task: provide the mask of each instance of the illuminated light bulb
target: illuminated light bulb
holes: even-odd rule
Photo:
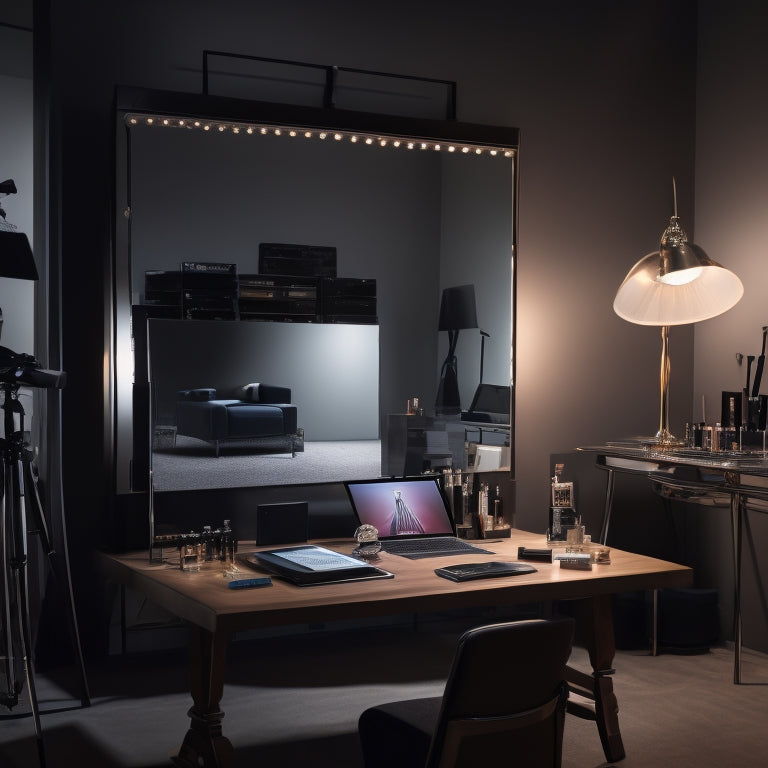
[[[492,149],[491,148],[490,153],[492,156],[496,156],[498,154],[498,150]]]
[[[342,139],[343,138],[343,134],[337,133],[334,134],[334,139],[338,141]]]
[[[380,142],[379,141],[381,147],[385,147],[387,144],[388,143],[386,139],[381,139]]]
[[[436,144],[434,147],[435,152],[436,151],[440,151],[441,150],[441,146],[440,144]]]
[[[240,130],[240,128],[236,126],[232,128],[234,134],[239,134]]]
[[[137,122],[136,118],[130,118],[129,122],[131,123],[129,124],[136,125],[137,123]]]
[[[201,125],[202,124],[198,121],[195,121],[193,126],[199,128]]]
[[[358,141],[358,137],[355,135],[354,135],[350,137],[350,142],[353,143],[357,143]]]
[[[371,145],[373,143],[373,139],[371,137],[367,137],[365,140],[365,142],[367,145]]]
[[[250,126],[246,129],[246,133],[250,135],[252,135],[254,131],[254,127]]]
[[[465,146],[466,147],[463,147],[461,151],[466,154],[467,153],[469,152],[469,148]]]
[[[396,147],[400,147],[401,145],[401,141],[399,140],[395,140],[393,143],[394,146]]]
[[[509,150],[506,150],[504,154],[505,157],[509,158],[513,157],[513,152]]]
[[[152,125],[154,121],[154,119],[152,118],[147,118],[147,121],[146,121],[148,125]]]
[[[203,126],[203,130],[205,131],[209,131],[210,129],[210,125],[206,124]]]
[[[704,267],[692,267],[687,269],[679,270],[666,274],[657,276],[657,281],[667,285],[674,285],[676,286],[685,285],[699,278],[704,271]]]
[[[168,126],[169,125],[169,121],[166,117],[166,119],[163,119],[163,124],[164,126]]]
[[[306,131],[303,135],[307,138],[311,138],[312,137],[312,133],[310,131]],[[320,137],[323,138],[323,135],[321,134],[320,133]]]
[[[185,125],[185,121],[182,119],[178,121],[178,125],[181,127],[184,127]]]
[[[282,133],[281,129],[277,128],[274,131],[274,135],[278,136],[282,134]]]
[[[223,125],[219,125],[218,128],[219,132],[222,132],[226,130],[226,126]]]
[[[478,148],[475,149],[475,154],[478,155],[482,154],[482,149]]]
[[[448,147],[448,151],[451,152],[455,152],[455,146],[451,145]]]
[[[407,145],[407,147],[409,150],[414,148],[414,143],[412,142],[408,142]]]
[[[428,147],[427,143],[421,143],[420,148],[423,150],[427,149]]]
[[[325,139],[326,139],[328,134],[325,132],[321,132],[319,135],[320,139],[324,140]]]
[[[295,137],[297,134],[297,132],[295,130],[292,130],[288,132],[291,137]]]
[[[268,132],[267,128],[266,127],[262,127],[260,128],[260,132],[262,135],[266,135]]]

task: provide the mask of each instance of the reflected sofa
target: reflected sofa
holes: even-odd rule
[[[177,434],[198,438],[212,445],[218,458],[222,446],[228,444],[257,445],[261,438],[285,438],[278,442],[279,449],[273,452],[290,452],[295,458],[297,439],[297,407],[291,403],[291,391],[290,387],[258,383],[243,385],[232,392],[225,392],[212,388],[200,388],[177,391],[176,404],[176,422]]]

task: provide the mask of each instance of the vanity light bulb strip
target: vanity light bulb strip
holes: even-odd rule
[[[488,155],[509,158],[515,157],[516,151],[510,148],[485,146],[469,144],[445,143],[407,139],[401,137],[348,133],[330,130],[304,129],[296,127],[274,126],[234,123],[177,118],[163,116],[127,115],[125,121],[128,126],[146,125],[152,127],[162,127],[201,130],[205,132],[256,135],[267,135],[312,138],[323,140],[342,141],[347,140],[351,143],[363,143],[369,146],[404,148],[408,150],[421,150],[444,151],[469,155]]]

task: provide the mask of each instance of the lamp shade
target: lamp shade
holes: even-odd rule
[[[743,286],[740,279],[732,272],[710,259],[700,247],[688,242],[676,216],[673,216],[662,237],[660,250],[649,254],[635,264],[618,289],[613,306],[619,316],[632,323],[654,326],[671,326],[698,322],[721,314],[734,306],[743,296]]]
[[[438,329],[440,331],[449,330],[458,330],[478,327],[477,323],[474,284],[444,288],[442,296]]]
[[[8,231],[0,228],[0,277],[13,278],[29,280],[38,280],[38,275],[33,254],[26,234],[20,232]]]

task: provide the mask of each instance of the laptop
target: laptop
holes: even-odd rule
[[[398,479],[385,478],[373,480],[348,481],[344,484],[359,525],[368,524],[376,527],[383,551],[413,559],[444,556],[466,553],[493,553],[456,537],[455,524],[437,478],[433,476]]]
[[[465,421],[509,425],[510,421],[510,387],[506,385],[497,385],[480,383],[476,390],[469,410],[462,413],[461,419]]]

